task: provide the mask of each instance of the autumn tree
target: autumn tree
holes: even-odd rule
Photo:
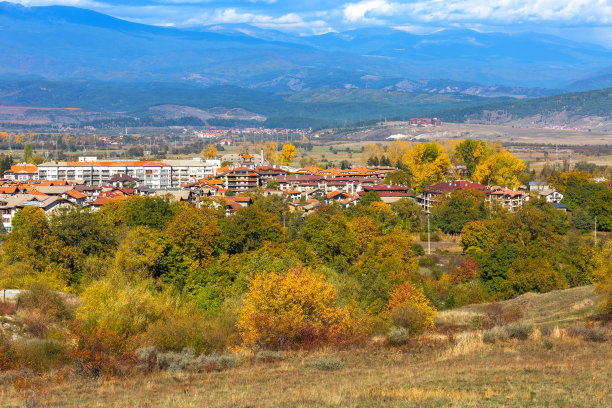
[[[601,297],[604,303],[603,308],[605,312],[612,313],[612,239],[610,239],[604,244],[603,249],[597,259],[598,267],[594,273],[595,285],[596,290]]]
[[[402,157],[403,163],[412,176],[412,186],[419,192],[426,186],[442,181],[448,172],[450,165],[450,159],[442,146],[435,142],[429,142],[416,145]]]
[[[411,143],[401,140],[397,140],[390,143],[387,147],[387,155],[392,165],[394,166],[401,162],[405,154],[409,151],[411,147]]]
[[[283,165],[289,165],[294,159],[296,153],[296,149],[294,145],[292,144],[285,144],[282,149],[280,153],[280,163]]]
[[[33,154],[33,149],[31,144],[29,143],[24,146],[23,154],[24,156],[24,162],[28,163],[31,161]]]
[[[347,342],[355,338],[359,333],[359,328],[347,309],[339,307],[336,302],[337,294],[335,289],[322,275],[314,274],[309,269],[293,268],[285,274],[267,273],[256,275],[251,279],[242,309],[240,309],[237,327],[239,331],[243,347],[250,349],[288,349]]]
[[[268,141],[265,143],[264,152],[264,158],[268,163],[273,164],[276,162],[277,158],[277,143],[273,141]]]
[[[213,144],[207,144],[204,150],[202,150],[201,155],[206,158],[209,159],[215,159],[217,156],[217,149],[215,145]]]
[[[418,269],[418,264],[412,251],[410,235],[404,230],[397,228],[389,234],[371,241],[365,252],[351,269],[351,273],[357,278],[361,285],[360,297],[363,305],[373,312],[379,312],[383,310],[393,289],[402,283],[410,280],[415,281],[419,279],[416,273]]]
[[[488,151],[486,143],[479,140],[467,139],[457,145],[455,149],[454,156],[458,161],[467,167],[468,176],[471,178],[476,169],[476,167],[488,157],[490,152]]]
[[[514,156],[506,150],[492,155],[483,162],[477,166],[473,174],[473,179],[484,185],[496,185],[505,186],[509,188],[517,188],[520,184],[519,177],[526,167],[523,161]]]
[[[384,154],[384,149],[378,144],[371,143],[364,146],[362,154],[362,164],[366,164],[375,158],[378,161]]]

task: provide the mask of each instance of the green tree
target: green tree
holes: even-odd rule
[[[471,178],[477,167],[482,162],[490,155],[485,142],[479,140],[467,139],[456,146],[454,154],[455,158],[456,158],[467,167],[468,176]]]
[[[432,218],[434,225],[446,233],[459,234],[464,226],[469,222],[481,219],[485,217],[486,213],[484,205],[485,195],[483,192],[473,189],[459,189],[452,192],[449,198],[432,208]]]

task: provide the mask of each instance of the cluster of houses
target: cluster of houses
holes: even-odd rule
[[[347,169],[308,167],[297,169],[267,165],[264,161],[249,154],[241,154],[227,159],[232,165],[220,167],[221,160],[186,160],[142,161],[101,161],[94,157],[81,157],[77,162],[50,162],[39,165],[21,164],[12,166],[0,182],[0,211],[4,228],[10,232],[15,212],[27,206],[36,206],[47,212],[68,205],[88,206],[96,209],[109,202],[125,200],[132,195],[158,196],[177,201],[186,201],[198,207],[206,199],[215,206],[222,206],[228,215],[252,203],[249,193],[258,191],[267,196],[275,195],[287,198],[291,211],[300,212],[305,216],[322,204],[335,202],[344,208],[356,205],[364,194],[375,191],[385,203],[389,204],[405,198],[414,200],[428,213],[432,206],[457,189],[475,189],[484,192],[487,202],[494,203],[513,211],[522,206],[533,195],[539,195],[563,210],[562,193],[549,188],[533,185],[515,191],[499,186],[486,186],[463,180],[455,180],[428,186],[417,196],[406,186],[384,184],[387,174],[396,170],[392,167],[380,166],[354,167]]]

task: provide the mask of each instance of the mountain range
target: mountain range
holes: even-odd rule
[[[243,25],[212,25],[193,30],[137,24],[89,10],[65,6],[27,7],[3,1],[0,5],[0,76],[37,76],[47,79],[117,81],[155,81],[187,84],[191,86],[232,85],[275,92],[288,92],[327,88],[352,88],[435,93],[464,93],[481,96],[508,96],[520,98],[552,95],[566,89],[589,89],[611,79],[604,69],[612,64],[612,51],[603,47],[536,33],[488,33],[462,29],[440,30],[423,36],[391,28],[371,28],[309,36],[300,36]]]

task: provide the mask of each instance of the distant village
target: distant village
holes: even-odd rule
[[[514,190],[501,186],[487,186],[464,180],[466,167],[457,165],[448,172],[447,181],[426,187],[416,196],[408,187],[384,183],[387,174],[398,169],[390,166],[355,166],[346,169],[311,167],[298,168],[271,165],[265,161],[263,155],[243,154],[225,154],[218,159],[205,159],[199,158],[156,161],[130,160],[100,160],[96,157],[87,156],[79,157],[77,161],[67,162],[54,161],[38,164],[14,164],[0,182],[0,208],[4,230],[11,232],[13,218],[17,211],[27,206],[36,206],[47,212],[66,206],[75,205],[97,209],[109,202],[125,200],[132,195],[157,196],[170,200],[187,202],[197,207],[205,200],[218,208],[222,207],[227,215],[252,204],[253,193],[284,197],[290,203],[290,210],[306,217],[321,204],[336,204],[344,208],[356,205],[364,194],[374,192],[385,202],[389,204],[402,199],[413,199],[426,211],[453,191],[460,189],[476,189],[485,193],[485,200],[513,211],[524,205],[532,195],[543,197],[561,210],[567,209],[561,202],[563,194],[546,186],[531,184]]]

